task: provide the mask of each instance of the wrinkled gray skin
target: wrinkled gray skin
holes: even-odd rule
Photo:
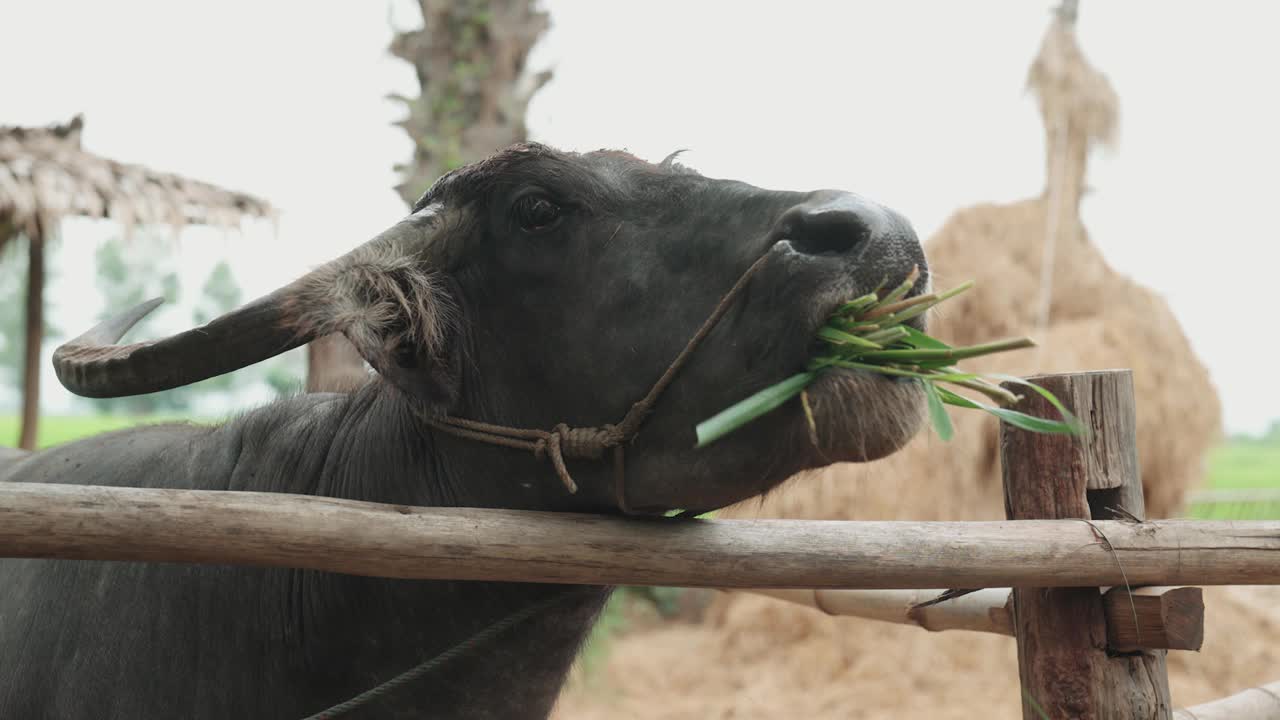
[[[694,450],[694,424],[749,393],[802,369],[814,331],[835,305],[884,281],[898,282],[924,255],[906,220],[851,194],[765,191],[742,183],[705,178],[668,161],[656,166],[615,151],[577,155],[526,144],[442,179],[398,228],[436,246],[427,255],[457,312],[433,357],[453,372],[419,366],[413,349],[396,348],[403,365],[350,395],[320,394],[288,398],[214,428],[172,425],[118,431],[24,456],[0,455],[0,480],[297,493],[412,505],[616,512],[607,463],[569,461],[581,492],[569,496],[546,464],[525,453],[443,436],[424,427],[413,407],[523,427],[615,423],[644,394],[743,271],[765,252],[771,259],[664,397],[628,450],[628,501],[646,510],[719,507],[766,492],[800,470],[884,456],[904,444],[920,423],[921,395],[916,385],[853,373],[827,376],[811,391],[824,436],[814,449],[796,402],[706,449]],[[561,605],[350,717],[545,718],[608,589],[517,584],[381,580],[298,570],[67,561],[0,560],[0,718],[297,718],[316,712],[370,688],[552,593],[577,592]],[[535,191],[564,209],[551,227],[529,232],[517,199]],[[367,357],[375,367],[388,368],[386,357]]]

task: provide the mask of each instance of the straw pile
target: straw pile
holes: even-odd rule
[[[1116,98],[1105,78],[1084,63],[1067,16],[1058,16],[1029,75],[1045,116],[1049,178],[1042,196],[1009,205],[981,205],[957,212],[925,246],[940,287],[974,279],[978,287],[938,308],[929,333],[952,344],[969,344],[993,337],[1032,335],[1042,347],[981,359],[982,371],[1020,374],[1132,367],[1137,397],[1139,452],[1149,517],[1177,515],[1188,490],[1201,483],[1204,455],[1219,434],[1220,406],[1207,374],[1164,301],[1110,268],[1081,225],[1078,211],[1088,147],[1113,135]],[[969,633],[933,633],[857,619],[828,617],[816,611],[756,595],[717,594],[699,622],[663,625],[615,639],[606,666],[590,678],[577,677],[556,711],[558,720],[609,718],[736,718],[1020,717],[1015,644],[1007,638]],[[835,466],[797,479],[770,496],[729,509],[729,516],[841,519],[990,519],[1003,517],[996,423],[980,413],[954,413],[955,437],[948,443],[925,431],[902,451],[875,464]],[[1171,653],[1169,664],[1174,704],[1188,706],[1273,680],[1280,657],[1280,622],[1272,611],[1280,597],[1276,588],[1207,588],[1207,636],[1201,653]]]

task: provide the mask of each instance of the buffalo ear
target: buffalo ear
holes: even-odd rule
[[[461,356],[454,337],[441,338],[439,345],[427,346],[402,333],[394,333],[373,349],[355,343],[362,356],[380,375],[398,389],[416,400],[431,413],[447,413],[457,402],[461,388]]]
[[[342,332],[365,361],[402,392],[418,400],[430,413],[446,412],[459,396],[461,364],[457,307],[443,274],[433,270],[425,260],[392,245],[369,244],[365,249],[314,271],[293,299],[297,326],[318,335]]]
[[[378,268],[376,272],[356,272],[364,277],[356,287],[353,311],[346,319],[343,331],[363,357],[381,376],[433,413],[448,412],[460,395],[461,354],[459,350],[457,306],[441,275],[406,261]]]

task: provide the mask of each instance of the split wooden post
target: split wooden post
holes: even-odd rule
[[[1136,420],[1131,370],[1119,370],[1038,376],[1029,379],[1054,393],[1087,426],[1087,437],[1030,433],[1002,423],[1001,448],[1006,511],[1009,520],[1078,518],[1082,521],[1146,517],[1136,447]],[[1013,604],[1024,718],[1094,718],[1102,720],[1165,719],[1172,715],[1164,649],[1119,654],[1109,653],[1103,597],[1099,588],[1053,588],[1015,587]],[[1016,409],[1050,418],[1056,412],[1044,398],[1017,385],[1007,387],[1025,396]],[[1096,542],[1105,548],[1110,544],[1103,533],[1095,530]]]
[[[1135,588],[1113,587],[1104,593],[1103,600],[1107,623],[1109,649],[1113,652],[1129,652],[1143,649],[1156,648],[1198,651],[1202,647],[1204,630],[1203,622],[1204,608],[1202,588],[1196,587],[1148,587]]]

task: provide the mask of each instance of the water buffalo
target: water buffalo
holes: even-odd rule
[[[814,331],[837,304],[926,263],[909,222],[891,211],[843,191],[779,192],[703,176],[669,159],[654,165],[622,152],[568,153],[524,143],[441,178],[400,222],[350,253],[203,327],[156,341],[114,344],[148,306],[101,325],[59,349],[54,362],[63,385],[84,396],[152,393],[244,367],[323,335],[344,332],[378,376],[350,394],[318,393],[281,400],[215,427],[170,424],[118,431],[0,462],[0,480],[296,493],[421,506],[462,506],[614,513],[718,508],[766,492],[804,469],[886,456],[904,444],[920,425],[924,394],[916,384],[852,371],[827,374],[810,390],[821,436],[816,446],[796,403],[704,449],[694,449],[695,422],[803,367]],[[533,584],[388,580],[288,569],[13,559],[0,561],[0,718],[290,718],[306,716],[357,695],[566,588]],[[609,589],[577,588],[579,594],[353,712],[354,717],[544,718]],[[613,423],[647,392],[748,267],[759,267],[627,444],[621,499],[611,463],[568,459],[577,493],[567,492],[546,457],[438,430],[437,420],[446,416],[526,428]]]

